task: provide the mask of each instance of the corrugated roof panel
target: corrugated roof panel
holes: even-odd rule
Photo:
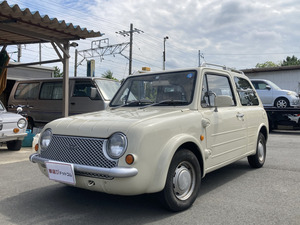
[[[22,9],[16,4],[10,6],[6,1],[0,2],[0,45],[20,44],[33,43],[45,42],[53,40],[57,41],[66,42],[71,40],[75,40],[96,37],[102,36],[100,32],[96,32],[92,30],[88,30],[77,25],[73,25],[72,23],[66,23],[64,20],[58,21],[57,18],[51,18],[47,15],[42,15],[37,11],[31,12],[28,8]]]

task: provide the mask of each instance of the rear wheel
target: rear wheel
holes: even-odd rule
[[[251,156],[248,156],[248,161],[251,167],[256,168],[261,168],[264,164],[266,157],[266,142],[265,137],[261,132],[258,137],[256,152],[256,154]]]
[[[15,141],[11,141],[7,142],[7,146],[8,150],[12,150],[16,151],[20,150],[22,145],[22,141],[20,140],[13,140]]]
[[[201,169],[198,160],[194,154],[190,151],[186,149],[181,149],[174,155],[169,169],[165,186],[160,196],[162,201],[166,208],[172,211],[180,211],[184,210],[188,208],[193,204],[197,197],[199,190],[201,179]]]

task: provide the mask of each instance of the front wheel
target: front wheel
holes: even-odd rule
[[[22,145],[22,141],[20,140],[13,140],[15,141],[11,141],[7,142],[7,146],[8,150],[12,150],[16,151],[20,150]]]
[[[266,157],[266,143],[265,136],[261,133],[259,133],[258,139],[257,143],[256,154],[251,156],[248,156],[248,161],[251,167],[256,168],[260,168],[264,165]]]
[[[180,211],[184,210],[188,208],[193,204],[197,197],[199,190],[201,179],[201,169],[198,160],[194,154],[190,150],[182,149],[174,154],[169,170],[165,186],[160,196],[162,201],[166,208],[172,211]]]
[[[286,108],[290,106],[289,101],[285,98],[278,98],[275,102],[275,107],[278,108]]]

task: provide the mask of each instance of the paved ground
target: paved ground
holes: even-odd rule
[[[199,196],[194,204],[190,209],[180,213],[170,213],[161,207],[155,195],[144,195],[131,197],[115,196],[73,188],[50,181],[40,173],[36,165],[29,162],[27,157],[34,151],[29,148],[24,148],[20,151],[12,152],[0,147],[0,225],[63,224],[129,224],[149,224],[153,225],[164,224],[193,224],[214,225],[218,224],[231,225],[253,224],[258,225],[300,225],[300,132],[287,132],[276,132],[271,134],[267,147],[267,160],[264,167],[260,169],[251,169],[248,165],[247,160],[241,160],[220,170],[210,173],[203,179]]]

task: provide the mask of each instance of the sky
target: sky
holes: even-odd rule
[[[96,42],[105,38],[108,42],[101,41],[101,47],[129,42],[129,37],[115,33],[121,31],[129,31],[131,25],[142,32],[133,32],[133,52],[132,71],[136,72],[143,67],[150,67],[152,71],[159,71],[163,69],[163,54],[165,42],[166,61],[165,65],[166,69],[186,68],[195,67],[204,62],[219,64],[238,69],[246,69],[255,68],[256,64],[268,61],[279,63],[288,57],[294,55],[300,59],[300,1],[294,0],[250,0],[246,1],[230,0],[113,0],[53,0],[49,1],[33,0],[7,0],[10,5],[18,4],[21,9],[29,8],[31,12],[38,11],[42,16],[47,15],[51,18],[56,18],[90,30],[99,31],[105,35],[101,37],[76,41],[79,45],[76,50],[80,51],[90,49],[92,41]],[[129,46],[127,46],[121,54],[109,55],[103,57],[85,58],[79,55],[77,60],[82,63],[77,66],[78,76],[86,76],[86,60],[95,59],[95,76],[101,76],[109,69],[117,79],[122,79],[128,76],[129,66]],[[39,45],[34,45],[22,45],[22,53],[21,62],[39,61]],[[50,44],[42,44],[42,60],[57,59],[56,54]],[[70,48],[70,76],[74,75],[74,68],[75,48]],[[7,49],[12,61],[17,60],[17,46],[11,46]],[[62,71],[62,63],[48,65],[46,66],[58,66]]]

